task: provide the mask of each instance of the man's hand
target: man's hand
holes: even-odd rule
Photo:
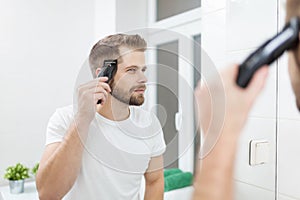
[[[236,79],[238,72],[238,65],[234,65],[227,68],[220,73],[220,77],[223,84],[217,84],[216,77],[212,77],[204,82],[199,82],[197,87],[195,90],[195,96],[198,107],[199,120],[201,127],[205,134],[209,134],[213,130],[211,126],[214,125],[220,125],[211,120],[215,119],[220,120],[218,123],[222,123],[220,127],[223,129],[228,127],[236,133],[240,132],[246,121],[249,112],[256,98],[261,91],[265,83],[266,78],[268,71],[268,67],[263,67],[255,73],[250,83],[247,88],[240,88],[236,83]]]
[[[105,103],[108,95],[111,91],[110,86],[105,82],[109,79],[106,77],[100,77],[80,86],[77,91],[78,91],[78,105],[77,118],[86,120],[86,122],[90,123],[94,118],[98,101],[101,100],[101,104],[98,105],[102,107]]]
[[[204,143],[204,150],[202,147],[201,151],[206,151],[205,156],[201,162],[201,169],[197,173],[194,186],[195,191],[192,199],[207,200],[229,200],[233,198],[233,185],[232,180],[235,156],[238,137],[246,121],[249,112],[256,98],[264,86],[268,70],[268,68],[264,67],[257,71],[246,89],[239,88],[235,82],[238,72],[238,66],[234,65],[227,68],[220,73],[223,84],[216,84],[215,76],[209,80],[205,80],[208,85],[199,84],[195,91],[196,99],[198,103],[198,110],[200,117],[200,122],[202,129],[206,135]],[[221,127],[219,123],[223,123]]]
[[[78,88],[78,110],[75,116],[75,120],[66,131],[63,141],[54,143],[47,145],[43,154],[40,164],[39,170],[36,181],[40,200],[49,199],[61,199],[72,187],[77,177],[81,167],[82,160],[83,146],[82,142],[87,138],[90,122],[94,119],[98,100],[101,100],[102,105],[98,106],[103,106],[107,98],[108,92],[111,92],[109,85],[104,81],[107,81],[107,77],[102,77],[91,81],[83,85]]]

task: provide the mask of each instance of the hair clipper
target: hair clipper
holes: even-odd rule
[[[108,81],[107,79],[106,83],[109,83],[113,78],[117,70],[117,59],[113,60],[104,60],[104,62],[103,66],[98,75],[98,77],[108,77]],[[97,104],[101,104],[101,100],[100,99],[97,103]]]
[[[282,55],[286,51],[294,48],[298,46],[299,40],[299,36],[300,19],[297,17],[293,17],[289,22],[283,29],[282,31],[272,38],[260,46],[258,49],[248,56],[246,60],[239,66],[239,70],[238,75],[236,82],[241,88],[246,88],[252,77],[256,71],[264,65],[269,65]]]

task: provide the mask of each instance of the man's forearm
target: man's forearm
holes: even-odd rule
[[[55,151],[53,155],[47,160],[40,164],[37,179],[37,184],[39,195],[41,200],[48,199],[60,199],[70,190],[74,183],[76,179],[81,166],[83,147],[82,141],[85,140],[88,130],[88,126],[74,122],[70,127],[65,137],[63,142],[61,142]]]
[[[196,176],[196,179],[194,185],[195,190],[193,197],[194,200],[229,200],[233,199],[233,178],[234,161],[237,142],[237,138],[233,138],[229,137],[224,133],[219,139],[217,143],[211,152],[202,160],[200,160],[201,169],[198,169],[199,171]]]
[[[163,200],[164,196],[164,182],[163,178],[149,184],[146,183],[145,195],[144,200]]]

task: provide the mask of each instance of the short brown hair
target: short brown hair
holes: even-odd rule
[[[125,47],[131,50],[138,51],[145,51],[147,46],[147,44],[145,40],[139,35],[115,34],[116,35],[111,35],[104,38],[97,42],[93,47],[90,52],[89,59],[89,63],[94,79],[96,76],[96,69],[102,67],[104,60],[113,59],[120,59],[120,49],[121,47]]]

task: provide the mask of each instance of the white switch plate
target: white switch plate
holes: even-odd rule
[[[249,163],[252,166],[264,164],[269,162],[269,150],[270,150],[269,146],[269,142],[266,140],[252,140],[251,142],[250,140],[249,156],[250,154]]]

